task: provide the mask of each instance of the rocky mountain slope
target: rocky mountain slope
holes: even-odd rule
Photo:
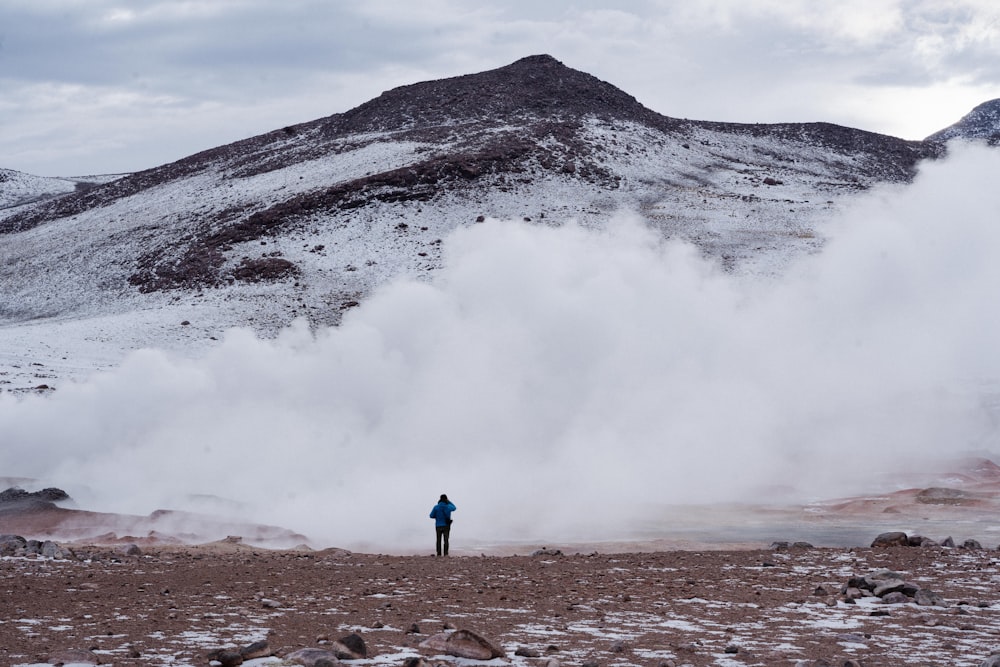
[[[571,219],[590,226],[602,225],[620,208],[636,211],[665,236],[687,239],[732,271],[775,272],[792,257],[820,246],[824,220],[853,196],[881,183],[907,183],[919,161],[944,153],[939,141],[915,142],[825,123],[753,125],[675,119],[648,110],[625,92],[546,56],[532,56],[492,71],[396,88],[348,112],[277,130],[63,196],[0,210],[0,351],[0,365],[17,368],[27,384],[114,362],[120,351],[146,345],[190,348],[208,344],[226,328],[245,325],[269,335],[301,316],[315,325],[333,324],[371,290],[397,275],[427,276],[441,266],[443,239],[453,230],[490,217],[559,225]],[[72,351],[50,337],[52,322],[79,344]]]
[[[946,141],[954,139],[979,140],[984,140],[995,146],[1000,140],[1000,99],[994,99],[977,106],[968,114],[954,124],[927,137],[927,141]]]

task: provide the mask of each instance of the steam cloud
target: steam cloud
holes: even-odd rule
[[[0,397],[0,471],[57,482],[76,496],[89,487],[88,508],[144,514],[160,507],[182,508],[187,494],[213,494],[239,502],[248,517],[302,531],[321,544],[406,548],[428,542],[430,505],[445,491],[460,507],[454,518],[464,540],[486,542],[548,537],[607,538],[664,515],[667,503],[768,500],[779,487],[799,498],[824,497],[884,482],[883,474],[973,451],[987,455],[999,449],[996,400],[1000,375],[1000,190],[1000,151],[956,146],[948,160],[924,165],[915,184],[872,193],[839,220],[823,252],[807,258],[778,279],[726,275],[689,245],[664,241],[632,215],[619,215],[600,231],[495,221],[459,230],[446,241],[446,266],[430,284],[405,280],[388,285],[346,316],[341,327],[312,333],[301,323],[269,341],[237,329],[202,359],[178,358],[153,349],[134,353],[118,368],[44,397]]]

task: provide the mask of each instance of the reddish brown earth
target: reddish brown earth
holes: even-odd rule
[[[566,555],[527,555],[540,545],[463,545],[460,534],[453,536],[453,557],[360,554],[342,550],[264,549],[246,543],[295,545],[303,536],[272,527],[223,523],[173,512],[133,517],[55,508],[0,512],[0,532],[54,540],[73,547],[80,560],[52,560],[36,556],[0,557],[0,665],[33,665],[56,659],[64,649],[90,650],[106,665],[208,665],[208,651],[265,640],[278,657],[298,648],[320,647],[355,631],[366,641],[370,658],[360,664],[401,665],[413,657],[461,667],[477,664],[419,648],[420,641],[445,628],[469,629],[483,635],[505,654],[486,664],[543,667],[595,665],[601,667],[692,665],[978,665],[1000,646],[1000,556],[996,518],[1000,503],[1000,468],[982,459],[959,471],[895,493],[845,499],[798,508],[727,508],[674,514],[672,535],[652,535],[643,541],[559,546]],[[885,568],[897,571],[909,582],[942,595],[946,606],[886,604],[874,597],[850,605],[840,593],[849,578]],[[865,547],[880,531],[896,529],[935,538],[979,539],[986,549],[900,547],[876,550]],[[806,540],[816,536],[845,541],[840,546],[776,551],[760,548],[772,539]],[[222,530],[245,537],[191,546],[199,531]],[[705,541],[706,530],[724,519],[732,530]],[[125,556],[122,544],[139,543],[142,555]],[[275,657],[244,664],[291,664]],[[196,526],[192,533],[162,531],[177,526]]]
[[[864,665],[977,665],[1000,645],[1000,560],[998,551],[929,548],[762,550],[523,556],[390,556],[327,551],[270,551],[224,542],[192,547],[150,547],[141,556],[125,556],[111,548],[75,548],[84,561],[8,557],[0,560],[0,665],[36,664],[66,648],[93,649],[104,663],[118,665],[206,665],[210,649],[241,646],[266,638],[274,652],[317,646],[356,631],[366,640],[370,658],[381,664],[402,665],[409,657],[424,655],[433,662],[470,663],[425,653],[416,645],[444,627],[468,628],[494,642],[506,655],[487,664],[543,665],[552,657],[564,665],[844,665],[850,659]],[[942,594],[950,606],[885,605],[870,599],[847,605],[837,594],[850,576],[868,574],[883,567],[899,571],[906,579]],[[537,650],[537,658],[514,655],[523,648]]]

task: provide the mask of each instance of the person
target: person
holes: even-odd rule
[[[436,534],[436,556],[447,556],[449,549],[449,542],[451,523],[452,525],[451,513],[456,511],[456,506],[450,502],[446,494],[441,494],[439,501],[431,510],[430,517],[435,520]]]

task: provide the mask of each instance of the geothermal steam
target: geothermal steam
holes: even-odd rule
[[[662,518],[667,504],[769,500],[777,488],[804,500],[886,483],[884,474],[970,451],[989,454],[999,449],[995,407],[1000,366],[1000,236],[997,150],[958,148],[948,161],[925,165],[914,185],[873,193],[836,222],[825,249],[776,279],[729,275],[684,243],[664,241],[633,215],[619,215],[595,232],[569,223],[556,228],[496,220],[457,231],[446,242],[446,267],[429,283],[401,280],[385,287],[347,315],[339,328],[312,332],[302,323],[267,341],[237,329],[202,359],[179,358],[156,350],[133,353],[119,368],[46,396],[0,400],[0,470],[60,484],[94,509],[145,513],[161,507],[184,509],[188,495],[213,494],[236,502],[246,517],[302,531],[321,544],[369,544],[402,549],[428,540],[430,506],[443,491],[457,503],[456,530],[468,541],[621,537],[630,527]]]

